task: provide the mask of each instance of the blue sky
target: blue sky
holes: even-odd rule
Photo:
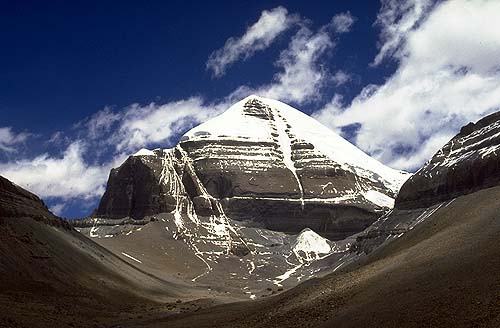
[[[244,1],[191,2],[181,1],[119,2],[4,1],[0,14],[0,69],[0,173],[43,197],[56,213],[70,217],[85,216],[95,207],[103,191],[110,168],[118,165],[130,154],[143,147],[170,147],[190,128],[218,114],[235,101],[253,92],[280,99],[313,116],[383,162],[393,167],[414,171],[463,125],[500,108],[500,5],[498,1],[480,1],[383,0],[373,1]]]
[[[205,65],[209,55],[224,44],[229,37],[243,34],[246,28],[257,21],[262,11],[283,5],[292,13],[296,13],[311,20],[310,25],[314,28],[327,23],[335,14],[348,11],[358,20],[345,42],[334,50],[327,64],[333,68],[341,67],[359,75],[359,80],[344,91],[352,97],[367,83],[379,83],[387,72],[383,68],[367,69],[367,66],[376,54],[377,31],[372,26],[380,6],[376,1],[370,2],[371,6],[351,5],[346,1],[321,1],[313,6],[303,1],[290,2],[276,1],[219,1],[211,2],[151,1],[146,5],[133,1],[120,1],[119,7],[116,2],[106,1],[79,3],[64,1],[8,1],[2,7],[0,36],[4,49],[0,54],[2,69],[0,104],[0,119],[3,125],[45,134],[62,129],[107,106],[118,108],[134,103],[165,102],[199,94],[211,100],[223,97],[242,84],[257,85],[270,80],[275,72],[274,62],[280,51],[287,46],[288,39],[295,31],[287,31],[267,50],[242,63],[234,64],[223,78],[213,79]]]

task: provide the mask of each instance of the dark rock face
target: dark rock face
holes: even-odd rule
[[[106,192],[103,196],[97,209],[95,215],[111,218],[119,218],[128,217],[139,219],[152,214],[172,211],[175,207],[175,201],[171,195],[158,183],[157,175],[161,170],[161,160],[159,157],[149,156],[147,160],[142,159],[138,157],[130,157],[118,168],[111,171],[108,181]]]
[[[407,176],[403,173],[385,167],[306,115],[281,103],[273,103],[259,97],[250,97],[233,106],[225,113],[197,127],[186,134],[176,148],[164,150],[143,151],[131,157],[121,166],[111,172],[106,192],[93,216],[101,218],[119,218],[128,217],[140,219],[148,215],[176,211],[185,213],[189,206],[194,206],[196,214],[204,216],[219,215],[224,212],[232,219],[247,222],[256,226],[291,233],[297,233],[308,227],[332,239],[341,239],[366,228],[390,206],[399,185]]]
[[[379,214],[375,213],[369,209],[364,209],[361,207],[326,204],[321,202],[306,202],[303,208],[300,207],[300,203],[283,200],[249,199],[233,199],[229,198],[222,201],[223,206],[227,215],[240,221],[249,221],[258,226],[268,229],[293,234],[307,227],[327,238],[331,240],[340,240],[346,237],[354,234],[364,229],[374,222]]]
[[[460,132],[435,154],[433,158],[428,162],[404,184],[399,193],[396,202],[396,208],[404,209],[422,208],[466,194],[500,184],[500,111],[486,117],[475,123],[470,123],[462,128]]]
[[[52,214],[42,200],[37,196],[18,186],[6,179],[0,176],[0,223],[2,223],[2,218],[14,218],[29,217],[45,223],[70,229],[70,225],[65,221],[58,218]]]
[[[428,219],[445,210],[458,197],[474,193],[500,184],[500,111],[486,117],[475,123],[470,123],[462,128],[460,132],[436,153],[418,172],[405,182],[398,195],[394,210],[383,216],[362,233],[357,235],[351,251],[362,253],[369,253],[383,244],[402,235]]]

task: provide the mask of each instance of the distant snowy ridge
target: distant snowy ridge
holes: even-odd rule
[[[134,154],[131,156],[153,156],[155,155],[153,151],[148,149],[142,148]]]

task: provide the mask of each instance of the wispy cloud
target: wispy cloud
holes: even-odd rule
[[[255,88],[247,86],[242,86],[233,93],[240,98],[254,92],[255,93],[267,97],[300,104],[314,101],[321,98],[323,86],[327,83],[332,76],[329,71],[325,68],[321,60],[327,51],[333,49],[336,44],[336,36],[342,33],[348,32],[351,26],[354,22],[354,18],[348,13],[342,13],[333,17],[331,21],[314,32],[308,26],[303,25],[296,34],[292,37],[287,49],[282,51],[275,65],[281,70],[275,74],[272,82]],[[342,72],[343,76],[337,75],[338,82],[345,83],[347,76],[346,72]]]
[[[11,153],[16,151],[16,147],[17,145],[25,143],[31,134],[26,132],[16,133],[13,131],[11,127],[0,127],[0,151],[5,151],[3,152]]]
[[[380,52],[373,62],[378,63],[383,59],[398,61],[399,67],[384,85],[368,85],[347,107],[338,96],[314,116],[338,131],[343,126],[357,125],[354,141],[358,146],[387,164],[399,168],[413,170],[420,166],[468,121],[474,121],[487,114],[500,108],[500,30],[497,25],[500,20],[500,1],[473,1],[459,0],[443,2],[433,7],[426,1],[405,1],[399,9],[399,1],[384,1],[378,22],[382,27],[382,41]]]
[[[275,40],[278,36],[298,22],[300,18],[296,15],[290,15],[285,7],[280,7],[269,10],[264,10],[257,22],[250,26],[242,36],[238,38],[234,37],[229,38],[223,47],[213,52],[206,63],[207,69],[212,70],[214,77],[221,77],[231,65],[240,60],[245,60],[251,57],[257,52],[268,48]]]
[[[341,13],[336,15],[332,18],[331,25],[334,29],[336,33],[345,33],[349,32],[352,26],[355,21],[355,18],[348,12],[344,13]]]
[[[332,80],[335,84],[337,86],[343,85],[351,80],[351,76],[349,74],[342,70],[338,70],[332,77]]]
[[[426,18],[428,13],[436,2],[432,0],[382,0],[382,6],[375,23],[381,30],[379,44],[379,52],[371,65],[378,65],[386,58],[394,55],[401,56],[401,54],[395,54],[405,47],[401,47],[407,36],[412,30],[416,29],[421,21]]]
[[[117,152],[132,152],[139,148],[157,144],[171,144],[177,142],[173,137],[177,137],[188,129],[222,112],[228,106],[224,102],[205,104],[202,98],[198,97],[194,97],[159,105],[154,103],[144,106],[138,104],[134,104],[117,113],[117,127],[109,137],[109,142],[115,146]]]

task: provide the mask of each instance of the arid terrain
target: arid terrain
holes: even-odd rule
[[[500,211],[500,187],[495,187],[458,198],[446,207],[437,211],[422,224],[386,247],[375,252],[365,259],[324,278],[311,280],[290,291],[277,296],[257,301],[220,306],[195,313],[177,315],[173,317],[153,318],[122,323],[125,327],[344,327],[498,327],[500,323],[500,221],[498,215]]]
[[[380,211],[378,219],[367,227],[343,239],[329,240],[306,228],[296,235],[260,228],[248,222],[234,221],[227,217],[219,200],[208,193],[189,160],[182,165],[161,164],[171,170],[168,179],[162,172],[159,179],[160,186],[178,194],[159,193],[175,205],[171,212],[124,219],[91,217],[77,221],[66,221],[52,214],[40,198],[2,177],[0,181],[0,326],[9,327],[285,327],[500,327],[500,194],[497,146],[500,141],[498,131],[500,116],[496,113],[465,127],[403,184],[392,209]],[[109,201],[108,210],[113,211],[113,206],[135,206],[137,197],[155,203],[154,187],[140,193],[123,193],[115,184],[131,183],[127,190],[142,190],[141,180],[112,171],[114,194],[118,193],[125,203]],[[139,161],[152,161],[148,152]],[[192,191],[181,191],[180,182]],[[339,218],[333,215],[328,219],[335,223]],[[140,174],[151,174],[144,166]],[[283,202],[297,203],[284,197]],[[470,177],[463,172],[474,172]]]

